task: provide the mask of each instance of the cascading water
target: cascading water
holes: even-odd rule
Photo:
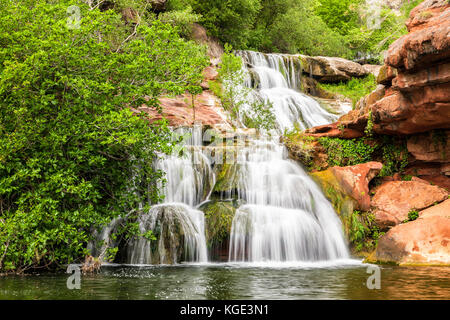
[[[201,148],[202,140],[202,130],[200,125],[189,129],[183,128],[176,129],[176,133],[184,138],[182,145],[185,147],[183,156],[175,155],[164,157],[156,163],[155,168],[164,172],[166,181],[164,186],[160,185],[161,192],[164,196],[163,203],[152,207],[148,213],[139,216],[138,221],[140,232],[144,234],[149,231],[157,238],[156,242],[143,237],[134,238],[127,247],[127,262],[131,264],[171,264],[183,261],[194,262],[207,262],[207,253],[205,237],[204,213],[193,208],[208,198],[211,189],[214,184],[214,177],[209,160],[202,152]]]
[[[300,61],[296,56],[277,54],[266,54],[250,51],[238,51],[237,54],[243,58],[244,71],[247,75],[246,86],[255,89],[251,92],[254,99],[271,103],[278,127],[278,131],[282,132],[286,129],[291,129],[296,125],[302,130],[315,126],[327,124],[337,120],[338,115],[325,110],[317,101],[299,91],[301,70]]]
[[[293,161],[288,159],[285,148],[276,142],[268,140],[255,140],[252,146],[242,149],[239,156],[242,162],[232,174],[237,176],[237,198],[241,199],[246,203],[237,210],[232,224],[229,257],[230,261],[308,261],[331,260],[349,257],[341,229],[341,224],[331,205],[316,185],[301,167]]]
[[[273,140],[254,140],[250,146],[240,149],[238,157],[240,161],[229,174],[237,181],[235,190],[222,194],[223,197],[236,197],[246,203],[237,210],[232,225],[229,254],[229,261],[249,261],[253,262],[272,261],[316,261],[348,258],[348,251],[341,228],[341,224],[331,205],[313,181],[299,165],[288,159],[285,148],[277,142],[276,136]],[[337,115],[324,110],[315,100],[297,91],[299,70],[295,70],[294,57],[245,51],[238,53],[243,59],[247,74],[256,78],[253,82],[249,76],[246,85],[255,87],[252,95],[271,102],[278,125],[278,129],[293,129],[296,125],[303,129],[313,126],[325,124],[337,119]]]
[[[160,188],[165,197],[163,202],[150,208],[149,212],[139,216],[138,221],[140,232],[146,235],[150,230],[157,240],[150,240],[145,237],[138,237],[129,242],[126,249],[126,262],[132,264],[169,264],[183,262],[207,262],[207,252],[204,212],[198,210],[213,197],[218,201],[227,201],[236,205],[229,241],[228,257],[230,262],[299,262],[333,260],[348,258],[348,252],[339,220],[331,205],[301,166],[288,158],[286,148],[279,143],[278,133],[297,127],[303,129],[332,122],[339,116],[328,111],[313,99],[298,91],[301,71],[298,58],[291,56],[243,51],[237,53],[243,58],[245,71],[248,76],[245,85],[251,88],[251,98],[271,102],[278,127],[274,135],[264,138],[252,138],[248,141],[239,139],[230,146],[236,157],[234,163],[216,164],[209,153],[212,149],[217,157],[225,154],[230,147],[223,144],[202,146],[202,126],[176,129],[178,135],[189,135],[184,141],[184,156],[174,155],[161,158],[154,166],[165,173],[166,184]],[[109,240],[105,233],[99,233],[98,238]],[[245,104],[241,113],[247,112]]]

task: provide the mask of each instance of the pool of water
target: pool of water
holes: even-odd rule
[[[113,265],[103,266],[98,274],[81,276],[81,290],[69,290],[66,283],[69,275],[64,273],[53,274],[47,273],[23,276],[8,276],[0,277],[0,299],[166,299],[268,299],[272,300],[281,299],[450,299],[450,268],[442,267],[409,267],[381,266],[381,288],[369,290],[367,286],[367,280],[371,275],[367,271],[368,266],[354,260],[335,263],[315,264],[220,264],[161,266],[135,266]]]

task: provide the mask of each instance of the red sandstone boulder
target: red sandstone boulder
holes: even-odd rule
[[[376,192],[375,196],[372,199],[371,205],[375,210],[375,215],[377,222],[380,226],[390,225],[394,222],[400,222],[408,219],[408,213],[412,210],[420,210],[428,207],[437,202],[441,202],[448,198],[448,192],[442,188],[416,181],[393,181],[384,183]]]
[[[332,167],[331,170],[342,188],[342,190],[356,200],[359,206],[359,209],[366,211],[370,209],[370,205],[369,182],[382,170],[382,164],[378,162],[370,162],[353,166],[341,167]]]
[[[399,225],[393,228],[382,237],[379,240],[377,249],[374,255],[369,260],[381,262],[393,262],[399,264],[441,264],[450,265],[450,199],[442,203],[420,212],[417,220]]]
[[[168,120],[170,126],[178,127],[179,126],[189,126],[196,122],[200,122],[204,125],[213,127],[219,129],[227,129],[231,128],[223,111],[220,105],[218,98],[209,91],[203,91],[202,94],[195,96],[194,104],[195,108],[192,107],[192,98],[190,94],[186,94],[172,98],[165,97],[159,99],[162,110],[162,113],[158,113],[154,108],[147,107],[145,104],[133,112],[143,112],[147,114],[150,121],[153,122],[164,118]]]

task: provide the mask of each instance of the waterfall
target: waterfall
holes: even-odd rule
[[[173,264],[181,261],[194,262],[207,262],[207,256],[204,223],[204,216],[202,212],[184,204],[177,203],[173,204],[164,204],[153,206],[147,214],[140,215],[138,220],[140,232],[144,233],[150,230],[157,239],[150,241],[144,237],[140,237],[131,242],[128,248],[128,263],[133,264]]]
[[[331,112],[325,109],[314,99],[300,92],[300,81],[301,67],[299,58],[295,55],[271,54],[266,54],[250,51],[239,51],[235,53],[243,58],[244,71],[247,75],[246,86],[253,88],[252,94],[253,98],[262,101],[270,102],[273,107],[273,112],[275,116],[279,131],[283,133],[285,129],[292,129],[296,126],[302,130],[315,126],[323,125],[336,121],[339,115]]]
[[[289,159],[286,148],[280,143],[278,134],[296,127],[302,129],[329,123],[337,119],[338,115],[327,110],[312,98],[300,92],[301,69],[299,57],[277,54],[265,54],[249,51],[239,51],[237,55],[242,56],[247,77],[245,84],[251,92],[252,99],[271,102],[278,127],[275,134],[244,140],[233,134],[231,146],[217,141],[204,147],[202,126],[195,125],[191,128],[178,128],[174,130],[182,148],[172,155],[161,157],[155,164],[155,168],[164,172],[166,183],[158,185],[165,199],[139,215],[137,222],[141,236],[132,238],[126,245],[125,260],[130,264],[174,264],[182,262],[207,262],[208,258],[205,231],[205,215],[199,208],[210,200],[231,202],[235,207],[229,232],[228,258],[230,262],[305,262],[343,259],[349,256],[340,221],[329,202],[318,187],[299,164]],[[113,224],[96,235],[97,239],[111,242],[108,232],[115,228]],[[216,161],[231,150],[235,157],[224,164]],[[242,113],[246,113],[248,105],[243,105]],[[147,234],[156,238],[151,240]],[[145,208],[143,203],[139,209]]]
[[[288,158],[286,149],[275,138],[254,140],[251,145],[240,149],[238,157],[239,163],[229,172],[230,178],[236,180],[236,189],[222,194],[224,198],[233,197],[242,200],[245,204],[238,208],[232,223],[229,253],[229,260],[258,262],[271,261],[318,261],[348,258],[349,254],[344,238],[340,221],[329,202],[301,166]],[[300,69],[296,69],[298,57],[277,54],[265,54],[249,51],[242,51],[237,53],[242,57],[248,77],[245,85],[252,87],[255,96],[271,102],[280,130],[291,129],[297,126],[303,129],[332,122],[338,118],[337,114],[330,113],[312,98],[298,91]],[[257,77],[256,81],[250,77]]]
[[[210,161],[202,152],[202,126],[195,125],[191,128],[176,128],[176,138],[183,138],[179,145],[184,147],[181,154],[175,154],[161,157],[155,164],[155,169],[163,171],[165,175],[165,184],[159,183],[159,188],[164,197],[162,203],[151,207],[148,213],[140,215],[138,219],[139,231],[143,234],[151,231],[156,240],[148,239],[142,236],[134,238],[128,245],[127,252],[127,264],[171,264],[183,262],[207,262],[207,253],[205,237],[205,226],[204,213],[194,208],[208,198],[212,189],[215,180]]]
[[[239,156],[242,162],[231,174],[237,176],[237,192],[234,196],[244,201],[245,205],[238,208],[232,224],[229,257],[230,261],[309,261],[330,260],[349,257],[341,228],[341,224],[331,205],[314,182],[300,166],[287,158],[287,152],[283,146],[272,140],[255,140],[253,145],[242,149]]]

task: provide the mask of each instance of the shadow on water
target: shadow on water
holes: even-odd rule
[[[177,299],[343,299],[450,299],[450,268],[440,267],[399,267],[387,266],[381,267],[381,290],[368,290],[366,282],[369,275],[365,265],[356,265],[314,268],[310,267],[297,267],[277,268],[223,265],[213,265],[150,266],[135,267],[131,266],[104,266],[99,274],[81,276],[81,290],[68,290],[66,284],[68,274],[48,274],[0,277],[0,299]]]

